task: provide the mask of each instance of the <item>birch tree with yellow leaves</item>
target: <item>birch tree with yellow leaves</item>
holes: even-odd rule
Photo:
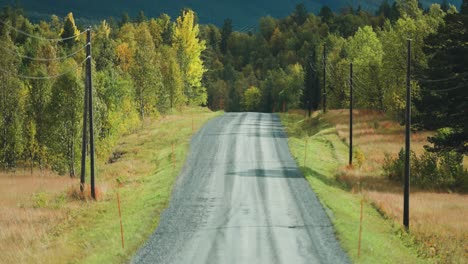
[[[199,27],[195,20],[195,14],[191,9],[183,12],[182,16],[178,17],[174,27],[173,40],[173,47],[177,50],[177,55],[182,73],[182,77],[184,85],[184,93],[190,105],[197,105],[206,104],[207,98],[206,88],[202,84],[202,79],[203,75],[206,71],[201,56],[202,52],[206,49],[205,41],[199,38]]]

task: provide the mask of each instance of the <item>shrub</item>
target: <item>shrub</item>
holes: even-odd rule
[[[353,155],[356,162],[357,167],[360,168],[361,168],[366,159],[364,152],[359,148],[357,146],[354,150],[354,151]]]
[[[463,168],[463,155],[453,151],[434,153],[425,151],[421,156],[417,157],[414,152],[411,152],[411,158],[410,167],[411,173],[410,180],[411,184],[423,188],[449,188],[464,191],[468,191],[468,171]],[[405,165],[405,153],[403,149],[401,149],[398,155],[398,157],[394,158],[386,154],[383,167],[384,173],[387,176],[392,180],[403,182]]]

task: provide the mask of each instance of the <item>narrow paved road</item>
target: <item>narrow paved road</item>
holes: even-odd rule
[[[133,258],[132,263],[271,263],[349,263],[348,258],[339,245],[330,222],[323,208],[298,169],[296,163],[290,154],[285,133],[277,115],[256,113],[228,113],[209,122],[192,140],[190,154],[175,187],[170,206],[162,215],[160,225],[152,236]]]

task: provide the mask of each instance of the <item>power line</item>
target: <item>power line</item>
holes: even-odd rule
[[[33,35],[22,30],[16,28],[1,20],[0,19],[0,23],[12,29],[17,32],[26,36],[40,40],[47,41],[64,41],[72,39],[77,38],[82,35],[86,33],[87,33],[88,30],[81,32],[79,34],[64,38],[45,38],[34,35]]]
[[[87,61],[90,57],[89,56],[86,58],[80,63],[75,67],[71,69],[65,71],[56,75],[44,76],[31,76],[16,74],[10,72],[2,68],[0,68],[0,71],[5,73],[11,76],[16,77],[23,79],[38,80],[46,80],[58,78],[69,73],[78,69],[83,63]]]
[[[445,78],[439,79],[420,79],[414,78],[412,79],[423,83],[434,83],[447,81],[458,78],[463,77],[467,75],[468,75],[468,73],[464,73],[462,74],[453,76]]]
[[[466,87],[468,87],[468,83],[466,84],[459,85],[451,88],[444,89],[432,90],[425,90],[421,89],[421,92],[447,92],[455,90]]]
[[[40,58],[30,57],[11,50],[12,49],[9,49],[3,45],[0,45],[2,49],[13,55],[15,55],[21,58],[30,60],[35,61],[47,62],[50,61],[58,61],[67,59],[73,57],[83,50],[89,45],[89,43],[84,46],[73,52],[64,56],[55,58]]]

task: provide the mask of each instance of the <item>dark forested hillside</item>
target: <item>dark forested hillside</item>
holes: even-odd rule
[[[131,16],[136,16],[142,9],[148,17],[158,17],[161,13],[165,13],[173,17],[177,17],[182,9],[187,7],[193,9],[197,14],[199,18],[199,22],[205,24],[211,23],[220,26],[225,18],[232,18],[234,29],[245,31],[256,26],[259,18],[265,16],[269,15],[273,17],[285,17],[293,11],[296,4],[303,2],[310,11],[317,13],[322,5],[326,5],[336,12],[345,7],[351,5],[356,9],[360,5],[362,9],[370,11],[375,11],[383,0],[376,0],[353,1],[343,0],[320,0],[316,1],[306,0],[235,0],[188,0],[174,1],[152,0],[135,1],[121,0],[102,0],[96,1],[90,0],[68,1],[46,0],[0,0],[0,6],[4,6],[7,4],[13,5],[17,2],[20,6],[24,8],[29,18],[33,20],[46,19],[52,14],[64,16],[69,12],[73,12],[76,18],[80,18],[79,21],[90,22],[97,22],[110,16],[116,17],[120,17],[123,13],[127,13]],[[421,0],[422,5],[426,7],[435,2],[441,2],[444,0]],[[460,7],[461,0],[448,0],[447,2]]]

